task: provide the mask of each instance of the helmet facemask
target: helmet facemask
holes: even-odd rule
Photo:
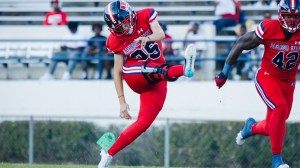
[[[294,33],[300,29],[300,15],[299,13],[289,12],[279,12],[279,19],[281,26],[289,32],[292,33]]]
[[[135,14],[130,14],[132,15],[129,15],[119,23],[115,25],[111,26],[113,27],[108,30],[116,36],[124,35],[128,36],[132,34],[133,33],[136,22],[136,18]]]

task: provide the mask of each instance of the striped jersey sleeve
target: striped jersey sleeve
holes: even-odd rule
[[[264,25],[263,23],[265,22],[261,22],[257,27],[255,33],[258,38],[262,40],[264,39],[265,30]]]
[[[151,23],[156,19],[158,15],[156,11],[153,9],[152,10],[150,14],[149,21],[149,23]]]
[[[150,24],[158,17],[158,13],[154,10],[156,9],[150,8],[147,8],[143,9],[137,12],[140,13],[141,16],[143,21],[144,21]]]

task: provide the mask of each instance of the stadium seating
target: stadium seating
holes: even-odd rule
[[[137,10],[148,7],[154,7],[159,13],[160,17],[160,21],[167,22],[173,24],[185,24],[191,21],[212,21],[219,18],[213,15],[214,8],[212,5],[213,0],[149,0],[129,0],[135,10]],[[28,1],[22,0],[19,1],[15,0],[0,0],[0,11],[3,13],[0,17],[0,22],[15,24],[26,23],[39,24],[43,21],[45,12],[51,10],[48,0],[32,0]],[[79,21],[88,24],[92,22],[103,21],[103,11],[105,6],[110,0],[97,1],[95,0],[60,0],[63,10],[69,14],[68,21]],[[258,21],[262,19],[262,12],[267,11],[276,12],[277,8],[266,6],[255,8],[248,4],[251,0],[242,0],[242,10],[246,15],[246,19]]]

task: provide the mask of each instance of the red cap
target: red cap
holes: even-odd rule
[[[59,3],[59,0],[51,0],[51,3]]]

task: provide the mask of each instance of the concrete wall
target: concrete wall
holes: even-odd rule
[[[60,116],[96,116],[119,117],[119,105],[112,81],[19,81],[0,81],[0,115],[1,119],[5,115],[18,115],[16,116],[31,115]],[[217,89],[213,81],[207,82],[192,81],[186,80],[182,77],[180,81],[169,83],[167,100],[163,109],[158,118],[210,120],[235,121],[242,121],[251,116],[259,120],[265,118],[266,108],[256,91],[253,82],[237,82],[229,81],[221,90]],[[125,94],[127,101],[131,108],[131,113],[133,117],[137,117],[139,105],[139,96],[132,92],[125,84]],[[300,99],[300,90],[296,88],[294,104],[289,121],[300,121],[300,104],[298,103]]]

